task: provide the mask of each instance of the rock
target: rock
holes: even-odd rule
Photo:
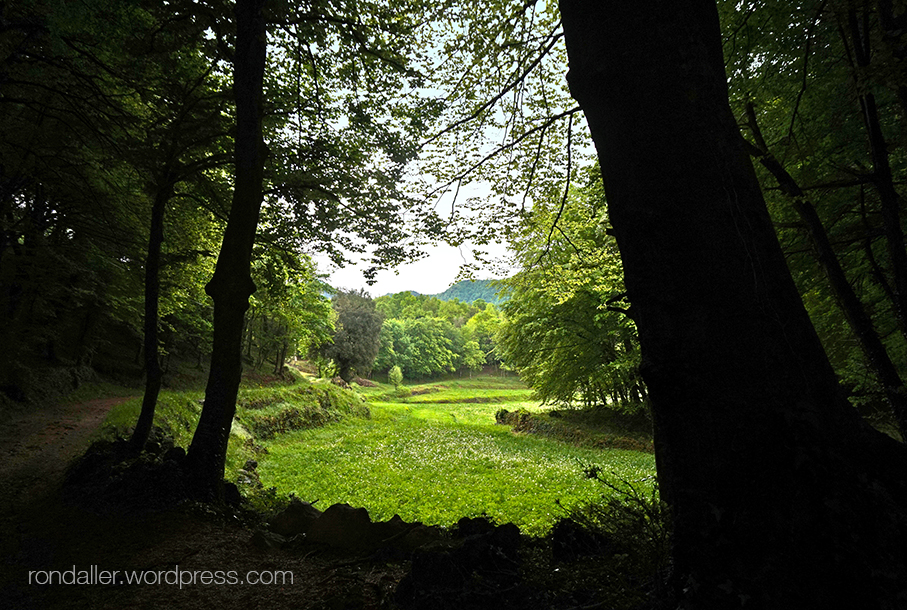
[[[301,534],[307,534],[311,526],[323,513],[315,508],[312,504],[302,501],[297,498],[293,497],[288,507],[276,516],[269,522],[268,526],[271,531],[284,536],[289,537]]]
[[[269,550],[281,548],[287,541],[285,537],[270,531],[263,529],[257,529],[253,534],[250,541],[253,546],[261,550]]]
[[[186,451],[181,447],[177,446],[173,446],[165,452],[162,457],[163,461],[172,460],[181,465],[186,456]]]
[[[462,519],[458,525],[458,534],[462,538],[427,544],[413,551],[411,570],[399,583],[394,601],[407,608],[431,608],[439,610],[463,610],[475,608],[526,608],[528,589],[520,583],[519,556],[520,531],[513,523],[496,527],[485,519]]]
[[[307,534],[307,539],[312,542],[316,542],[351,549],[365,549],[373,546],[378,543],[379,532],[374,529],[369,514],[365,508],[354,508],[347,504],[333,504],[312,523]]]
[[[243,498],[236,484],[229,482],[224,482],[224,501],[229,506],[239,506],[242,502]]]
[[[556,523],[551,532],[552,550],[552,558],[557,562],[569,562],[578,560],[582,557],[606,554],[609,546],[608,541],[604,536],[594,533],[571,519],[562,519]]]
[[[472,518],[464,517],[457,522],[457,532],[460,536],[465,538],[470,536],[486,534],[495,530],[495,526],[489,519],[482,517]]]
[[[400,539],[392,544],[393,547],[404,551],[411,552],[422,547],[438,542],[443,537],[440,528],[426,526],[418,522]]]

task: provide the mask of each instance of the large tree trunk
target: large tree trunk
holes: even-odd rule
[[[893,594],[904,575],[905,531],[900,507],[907,456],[903,447],[867,428],[844,398],[790,276],[734,118],[729,107],[717,11],[713,0],[638,0],[634,2],[560,0],[570,65],[569,86],[585,112],[599,155],[614,232],[622,254],[627,290],[639,331],[645,381],[654,415],[659,481],[674,518],[675,583],[689,602],[709,608],[751,606],[777,608],[862,607],[895,606]]]
[[[237,115],[237,129],[235,143],[235,185],[231,210],[214,275],[205,290],[214,301],[214,327],[212,357],[203,410],[187,456],[192,482],[199,498],[217,501],[222,495],[222,483],[227,448],[241,376],[241,358],[244,315],[249,305],[249,298],[256,288],[250,274],[251,257],[263,195],[263,166],[266,153],[262,133],[262,94],[267,44],[264,18],[262,12],[264,0],[238,0],[236,7],[237,36],[234,63],[234,91]]]

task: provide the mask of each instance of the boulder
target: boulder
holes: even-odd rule
[[[307,534],[311,525],[323,514],[311,504],[300,500],[294,497],[291,501],[287,508],[273,518],[268,525],[270,531],[286,537],[290,537],[301,534]]]
[[[262,529],[257,529],[253,534],[250,541],[253,546],[258,549],[264,551],[281,548],[287,541],[285,537],[270,531]]]
[[[307,539],[311,542],[327,544],[331,546],[362,550],[375,546],[379,541],[380,532],[374,528],[367,510],[363,508],[354,508],[347,504],[334,504],[312,522],[307,533]]]

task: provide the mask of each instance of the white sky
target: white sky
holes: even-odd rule
[[[437,294],[442,292],[455,282],[461,266],[465,263],[475,263],[470,248],[465,246],[459,249],[445,244],[426,247],[427,256],[409,264],[399,266],[396,270],[381,271],[377,275],[377,282],[371,286],[367,285],[362,273],[366,265],[351,266],[341,269],[332,269],[322,262],[318,265],[321,271],[329,274],[328,283],[337,288],[354,289],[364,288],[373,297],[411,290],[424,294]],[[490,269],[480,268],[473,273],[474,279],[485,279],[500,277]],[[492,256],[504,256],[506,252],[504,245],[492,245],[481,248]]]

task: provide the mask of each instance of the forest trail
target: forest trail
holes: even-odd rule
[[[64,472],[73,459],[85,451],[112,407],[125,401],[129,397],[111,397],[79,403],[66,403],[44,408],[36,408],[14,414],[0,426],[0,484],[5,492],[0,495],[0,515],[17,512],[19,508],[52,489],[59,483]]]

